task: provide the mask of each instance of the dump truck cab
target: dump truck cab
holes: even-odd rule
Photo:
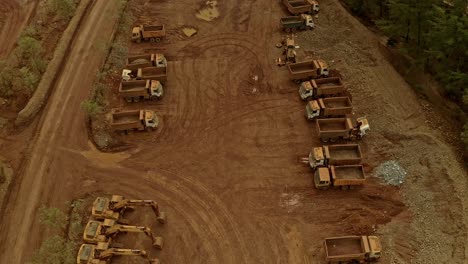
[[[154,54],[154,66],[157,67],[167,67],[167,60],[163,54]]]
[[[152,80],[150,83],[150,87],[149,88],[151,97],[155,97],[158,98],[162,97],[164,92],[163,88],[162,83],[156,80]]]
[[[364,246],[366,250],[366,259],[371,260],[375,260],[379,259],[381,255],[381,251],[382,247],[381,246],[380,239],[376,236],[363,236],[363,238],[365,246]]]
[[[143,27],[139,26],[135,26],[137,27],[133,27],[132,32],[132,40],[135,41],[142,39],[141,28]]]
[[[300,84],[299,90],[299,94],[302,100],[304,100],[310,97],[313,97],[314,95],[314,89],[310,81],[305,81]]]
[[[135,78],[132,75],[132,71],[128,69],[123,69],[122,72],[122,80],[125,81],[129,81],[133,78]]]
[[[325,157],[323,147],[314,147],[310,153],[309,154],[309,164],[312,169],[314,169],[318,167],[325,166]]]
[[[156,128],[158,125],[158,119],[156,115],[153,111],[147,110],[143,110],[141,111],[140,112],[140,119],[143,123],[144,122],[145,127],[154,128]]]
[[[301,17],[303,21],[303,25],[307,27],[314,28],[315,26],[313,19],[314,18],[310,15],[306,14],[301,14]]]
[[[327,167],[320,167],[315,171],[314,176],[314,183],[316,188],[319,189],[327,189],[329,188],[331,184],[331,180],[329,168]]]
[[[362,137],[368,133],[369,130],[370,132],[370,126],[367,119],[368,118],[362,117],[356,119],[357,123],[356,129],[357,128],[358,130],[358,136],[361,137]]]
[[[314,13],[318,13],[320,9],[319,3],[316,1],[314,0],[310,1],[310,0],[308,1],[311,6],[311,11]]]
[[[320,116],[321,114],[321,108],[319,103],[318,100],[312,100],[314,101],[309,101],[306,106],[306,118],[310,120]]]
[[[317,73],[321,76],[328,77],[329,75],[329,71],[327,63],[323,60],[314,60],[314,63],[319,72]]]

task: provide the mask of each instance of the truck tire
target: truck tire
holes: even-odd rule
[[[285,28],[285,30],[284,31],[288,33],[292,32],[291,31],[291,28]]]
[[[141,43],[141,39],[139,37],[136,41],[136,43]]]
[[[160,41],[161,43],[161,38],[157,37],[159,38],[155,38],[155,42],[159,43]]]
[[[150,38],[150,42],[154,42],[152,43],[156,42],[156,38]]]

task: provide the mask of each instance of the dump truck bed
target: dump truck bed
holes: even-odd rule
[[[306,62],[302,62],[296,63],[288,64],[288,67],[291,73],[300,73],[305,72],[316,71],[317,69],[313,61],[304,61]]]
[[[143,127],[143,125],[140,120],[140,110],[131,110],[129,111],[123,111],[113,112],[111,115],[111,125],[113,129],[118,130],[126,130],[138,128]]]
[[[330,118],[326,119],[317,119],[317,124],[320,132],[335,131],[347,131],[350,129],[350,125],[348,123],[346,118]]]
[[[137,74],[137,78],[143,80],[149,80],[147,79],[157,80],[163,82],[167,79],[167,68],[165,67],[148,67],[144,68],[139,68]]]
[[[119,88],[119,92],[127,92],[133,90],[137,90],[146,89],[147,81],[145,80],[134,80],[132,81],[122,81],[120,84]]]
[[[146,31],[160,31],[164,29],[164,26],[162,25],[143,25],[143,30]]]
[[[333,186],[341,186],[348,185],[346,186],[355,185],[360,185],[364,184],[365,180],[365,174],[362,165],[345,165],[341,166],[331,166],[331,170],[333,182]]]
[[[337,77],[327,77],[329,78],[324,78],[313,80],[313,84],[315,88],[321,87],[336,86],[342,86],[343,84],[341,78]]]
[[[302,22],[302,18],[299,16],[287,16],[289,17],[284,17],[280,19],[280,23],[284,25],[291,24],[301,24]]]
[[[318,100],[318,104],[319,104],[321,109],[323,109],[323,116],[342,116],[346,115],[351,114],[353,109],[350,99],[347,97],[331,97],[327,98],[322,98]]]
[[[358,144],[342,144],[340,145],[332,145],[324,146],[325,157],[329,158],[328,159],[328,165],[349,165],[360,164],[362,160],[362,155],[360,147]]]
[[[144,54],[140,55],[134,55],[127,57],[126,62],[125,69],[129,69],[130,70],[135,71],[139,68],[151,67],[153,64],[152,62],[154,58],[154,54]]]
[[[311,5],[307,2],[303,0],[283,0],[283,3],[291,14],[298,15],[296,14],[306,13],[310,12],[311,8]]]
[[[345,261],[355,259],[363,259],[365,254],[365,250],[363,244],[361,236],[348,236],[346,237],[326,238],[324,244],[326,253],[326,257],[327,261]]]

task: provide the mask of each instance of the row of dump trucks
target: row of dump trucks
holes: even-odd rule
[[[167,79],[167,60],[163,54],[138,54],[128,56],[126,60],[125,66],[122,72],[122,78],[119,87],[119,96],[129,103],[138,102],[142,100],[150,100],[161,99],[164,94],[164,86]],[[111,113],[110,122],[111,126],[114,131],[122,131],[127,132],[132,130],[143,131],[147,131],[155,129],[159,124],[159,120],[155,112],[152,110],[139,109],[135,110],[128,110],[114,109]]]
[[[352,117],[353,111],[352,98],[339,75],[335,77],[325,61],[316,59],[299,62],[286,63],[290,78],[294,82],[299,84],[299,95],[302,100],[307,101],[305,108],[305,117],[309,120],[314,120],[321,142],[348,141],[362,138],[370,129],[367,119],[363,117],[359,118]],[[325,145],[313,148],[308,157],[303,159],[313,170],[313,181],[316,188],[321,190],[332,188],[350,189],[362,185],[367,181],[362,161],[363,155],[359,144],[339,144]],[[330,263],[360,263],[376,261],[381,257],[381,246],[379,238],[375,236],[342,236],[326,238],[323,244],[326,261]],[[287,33],[315,28],[315,24],[311,15],[318,12],[319,6],[316,1],[308,0],[282,0],[283,4],[292,16],[280,18],[280,28]]]

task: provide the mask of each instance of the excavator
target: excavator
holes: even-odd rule
[[[111,199],[103,197],[97,197],[93,204],[92,211],[92,217],[98,220],[111,219],[115,220],[119,223],[124,224],[129,224],[123,217],[124,212],[128,209],[134,209],[135,206],[150,206],[153,210],[156,215],[158,222],[162,224],[166,223],[166,218],[165,213],[160,211],[158,205],[155,201],[151,200],[138,200],[124,199],[124,197],[119,195],[112,195]]]
[[[140,256],[146,260],[150,264],[161,264],[158,258],[153,259],[149,258],[147,251],[141,250],[129,249],[109,248],[109,243],[98,243],[98,245],[82,244],[78,252],[77,259],[77,264],[106,264],[111,263],[112,257],[117,256]]]
[[[297,55],[295,49],[297,49],[300,47],[295,44],[294,36],[290,36],[292,37],[288,37],[280,43],[281,45],[282,46],[278,45],[278,47],[284,47],[283,53],[284,59],[281,58],[281,57],[276,60],[277,65],[279,66],[283,66],[287,64],[288,63],[296,63],[296,57]]]
[[[115,220],[109,219],[105,219],[103,222],[92,220],[88,222],[83,233],[83,238],[86,243],[94,244],[98,244],[100,242],[105,242],[110,244],[114,238],[120,233],[132,232],[137,233],[143,233],[147,235],[152,241],[154,247],[158,249],[162,249],[163,243],[163,238],[154,236],[150,228],[142,226],[135,226],[123,225],[117,224]],[[113,248],[114,247],[120,247],[113,244],[111,244]]]

